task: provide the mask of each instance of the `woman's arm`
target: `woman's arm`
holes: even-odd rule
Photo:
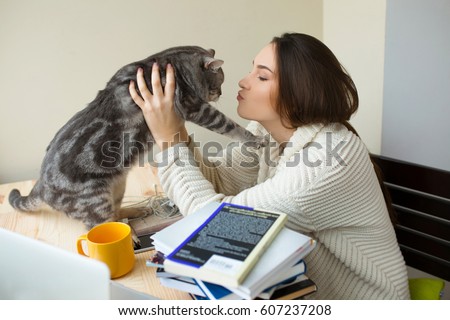
[[[216,155],[210,156],[206,145],[199,142],[195,142],[192,138],[188,146],[194,157],[198,165],[201,172],[207,180],[211,182],[216,192],[228,195],[234,195],[247,188],[256,184],[257,180],[261,150],[257,150],[248,146],[244,143],[236,142],[230,143]],[[251,124],[246,128],[257,135],[256,124]]]

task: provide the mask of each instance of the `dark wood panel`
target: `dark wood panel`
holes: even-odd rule
[[[395,229],[398,241],[401,244],[413,248],[418,251],[428,254],[443,260],[450,261],[450,245],[448,241],[440,240],[429,237],[425,234],[419,234],[405,228],[397,227]]]
[[[401,190],[393,187],[387,186],[393,203],[404,207],[427,213],[427,214],[441,218],[450,221],[450,200],[435,198],[420,194],[410,192],[406,190]]]
[[[381,168],[385,177],[385,181],[391,183],[412,189],[436,195],[445,198],[450,199],[450,172],[407,162],[393,159],[381,156],[371,155],[372,160]]]
[[[423,213],[418,213],[412,212],[405,208],[394,206],[395,210],[397,214],[397,224],[401,226],[416,230],[423,233],[431,235],[438,238],[450,241],[450,223],[444,222],[439,219],[433,219],[433,217]]]

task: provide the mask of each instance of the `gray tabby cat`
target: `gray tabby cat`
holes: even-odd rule
[[[87,107],[76,114],[59,130],[49,145],[41,169],[40,177],[28,196],[22,196],[17,189],[12,190],[9,196],[9,202],[16,209],[27,212],[38,210],[43,202],[73,218],[81,219],[88,229],[103,222],[143,216],[146,209],[132,208],[120,208],[125,189],[127,175],[131,166],[137,162],[138,158],[150,149],[154,140],[145,122],[140,108],[132,101],[128,88],[131,80],[136,81],[137,69],[151,70],[153,63],[158,63],[161,71],[161,83],[165,85],[165,70],[168,62],[174,67],[176,83],[175,98],[175,109],[180,117],[218,133],[260,145],[263,139],[254,136],[208,103],[219,98],[224,77],[221,67],[223,61],[214,58],[214,50],[207,50],[194,46],[183,46],[168,49],[140,61],[129,64],[120,69]],[[146,72],[145,78],[147,85],[151,90],[150,72]]]

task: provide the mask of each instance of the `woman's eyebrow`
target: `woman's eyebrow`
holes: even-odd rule
[[[274,73],[270,68],[264,65],[256,65],[256,68],[260,69],[264,69],[270,71],[268,72]],[[254,66],[254,61],[252,62],[253,64]]]

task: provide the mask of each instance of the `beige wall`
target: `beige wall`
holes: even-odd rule
[[[1,0],[0,8],[0,183],[33,178],[37,178],[45,149],[57,130],[76,112],[90,102],[118,68],[125,64],[145,57],[166,47],[185,44],[195,44],[216,49],[217,56],[225,60],[226,81],[223,88],[224,93],[218,105],[225,113],[244,124],[235,112],[237,81],[249,71],[254,55],[274,36],[286,31],[295,31],[309,33],[323,40],[334,52],[353,77],[360,94],[360,109],[352,121],[371,152],[379,153],[381,146],[381,121],[382,117],[385,17],[386,1],[352,0],[286,0],[280,1],[262,0],[235,0],[223,2],[203,0],[185,1],[165,1],[164,7],[160,1],[148,0],[124,2],[120,1],[105,1]],[[191,125],[189,129],[196,132],[200,140],[217,140],[224,144],[228,139]]]
[[[207,0],[192,0],[164,1],[146,0],[118,1],[0,0],[0,11],[0,183],[27,179],[38,178],[40,165],[48,144],[58,129],[76,112],[86,106],[105,85],[118,68],[130,62],[141,59],[166,47],[187,44],[193,44],[216,49],[216,55],[225,61],[226,80],[219,106],[227,114],[237,120],[236,107],[237,81],[250,70],[254,55],[274,36],[286,31],[294,31],[308,33],[322,39],[322,1],[310,0],[246,0],[211,1]],[[216,139],[223,143],[224,138],[193,127],[201,139]]]
[[[381,148],[382,116],[385,42],[386,0],[379,0],[375,1],[369,0],[323,0],[323,40],[331,49],[353,78],[359,93],[360,103],[359,110],[351,121],[370,151],[379,155]]]

